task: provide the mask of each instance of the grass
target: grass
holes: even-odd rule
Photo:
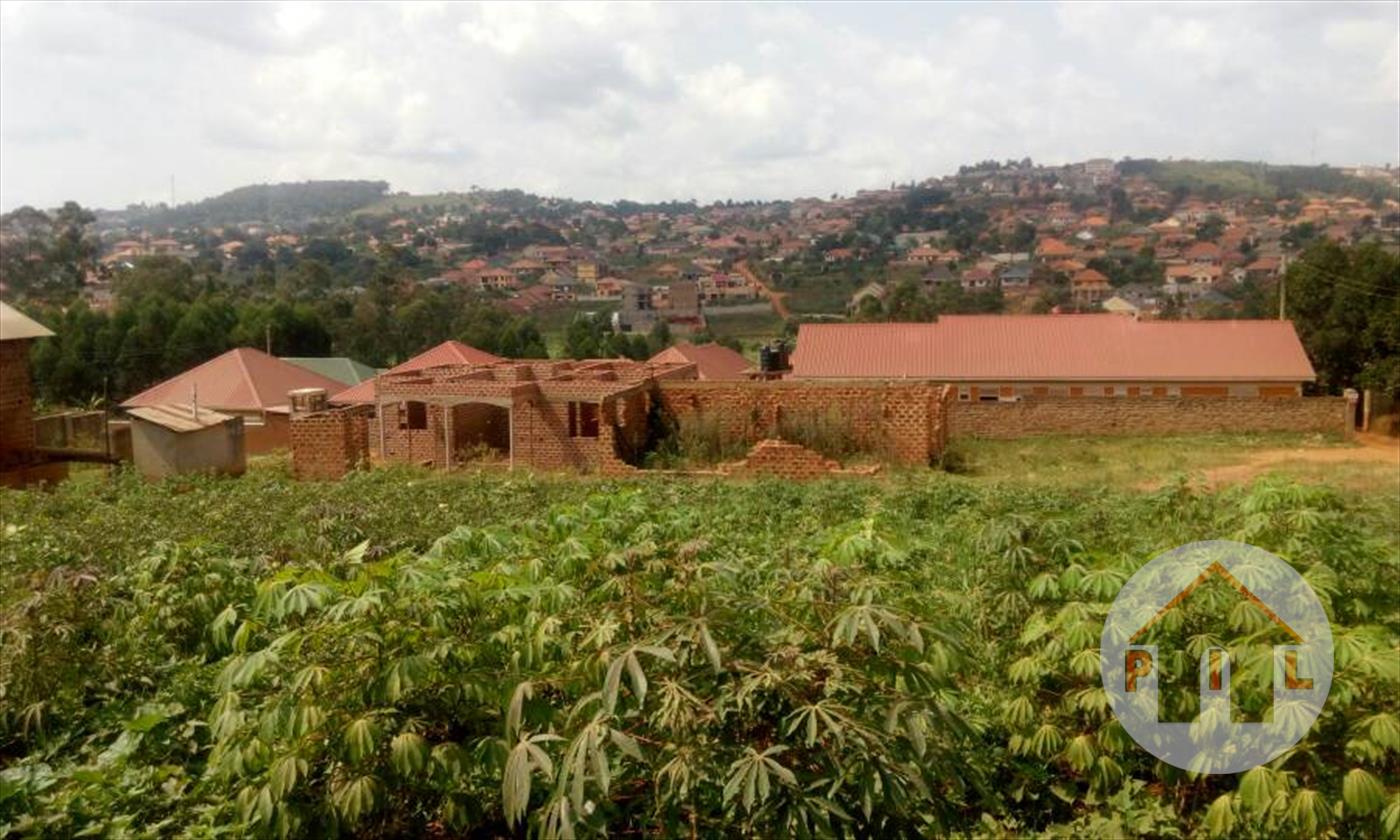
[[[1281,433],[1273,434],[1227,434],[1168,437],[1042,437],[1003,441],[965,439],[954,441],[949,451],[958,471],[971,477],[1063,486],[1100,484],[1118,488],[1148,488],[1168,482],[1179,476],[1201,475],[1207,470],[1245,464],[1253,454],[1270,450],[1348,447],[1349,443],[1332,436]],[[1384,464],[1327,464],[1281,461],[1261,470],[1303,480],[1336,483],[1347,489],[1369,492],[1395,488],[1395,471]]]
[[[757,344],[779,337],[783,334],[784,321],[771,311],[761,313],[753,312],[727,312],[722,306],[705,310],[708,327],[716,337],[729,337],[738,339],[746,345]]]

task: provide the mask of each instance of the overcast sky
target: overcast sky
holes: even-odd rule
[[[1400,3],[1194,6],[1000,5],[566,5],[62,4],[0,3],[0,206],[51,206],[68,199],[103,208],[160,200],[190,201],[249,183],[329,178],[379,178],[410,192],[509,187],[587,199],[785,198],[843,192],[947,173],[966,161],[1027,156],[1049,164],[1103,156],[1228,158],[1331,165],[1395,162],[1400,152]]]

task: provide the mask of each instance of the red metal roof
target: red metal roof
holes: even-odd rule
[[[949,315],[932,324],[801,324],[792,361],[794,378],[913,378],[943,381],[1271,381],[1295,383],[1315,380],[1315,373],[1290,322],[1233,320],[1203,321],[1142,321],[1112,313],[1077,315]]]
[[[322,388],[329,394],[343,389],[342,383],[252,348],[236,348],[160,383],[130,398],[121,404],[123,408],[191,403],[196,388],[198,406],[217,410],[251,412],[287,406],[289,391],[302,388]]]
[[[745,372],[752,366],[742,354],[716,343],[697,345],[686,342],[681,342],[658,353],[649,359],[649,363],[695,363],[697,370],[698,378],[702,380],[737,380],[747,378]]]
[[[454,340],[449,340],[435,346],[389,370],[385,374],[396,374],[416,371],[441,365],[464,364],[485,364],[504,361],[502,358]],[[340,404],[374,403],[376,391],[375,385],[376,377],[364,381],[347,389],[331,392],[330,402]]]

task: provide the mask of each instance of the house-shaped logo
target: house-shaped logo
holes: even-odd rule
[[[1234,773],[1262,764],[1298,742],[1315,721],[1330,688],[1332,669],[1332,639],[1325,613],[1313,590],[1288,563],[1258,547],[1226,541],[1210,541],[1183,546],[1154,558],[1127,582],[1112,606],[1101,639],[1101,676],[1114,713],[1137,743],[1160,759],[1183,769],[1211,773]],[[1186,601],[1211,584],[1233,596],[1212,620],[1210,638],[1220,639],[1233,635],[1268,656],[1254,672],[1272,675],[1272,704],[1263,721],[1236,720],[1231,707],[1232,672],[1237,665],[1225,644],[1197,645],[1199,706],[1191,721],[1165,721],[1162,707],[1164,656],[1188,654],[1161,649],[1154,637],[1170,637],[1173,626],[1181,621]]]

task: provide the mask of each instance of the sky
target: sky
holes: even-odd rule
[[[1382,164],[1400,159],[1400,3],[1344,4],[1097,5],[1088,3],[895,5],[590,4],[31,4],[0,3],[0,207],[54,206],[68,199],[103,208],[171,200],[189,202],[250,183],[345,178],[387,180],[393,190],[432,193],[480,186],[596,200],[775,199],[851,192],[950,173],[964,162],[1030,157],[1043,164],[1122,156],[1260,160],[1277,163]]]

